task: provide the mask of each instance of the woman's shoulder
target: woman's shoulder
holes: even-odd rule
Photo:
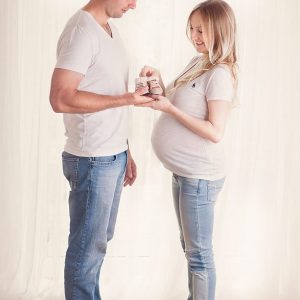
[[[231,71],[230,67],[226,64],[217,64],[212,67],[207,73],[206,82],[206,86],[205,90],[206,96],[208,100],[215,99],[226,100],[231,101],[233,97],[234,93],[234,82]]]
[[[223,73],[231,75],[229,74],[231,74],[231,70],[228,64],[222,63],[214,65],[210,70],[209,70],[211,74],[216,73]]]
[[[219,63],[221,64],[217,64],[212,67],[207,71],[203,74],[206,75],[203,77],[206,77],[207,83],[214,78],[216,80],[224,80],[232,82],[233,80],[231,68],[226,64],[224,63]]]

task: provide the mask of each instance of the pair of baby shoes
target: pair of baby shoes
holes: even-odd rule
[[[153,77],[142,77],[136,78],[135,82],[136,90],[140,89],[141,88],[147,87],[147,91],[144,93],[147,94],[160,95],[164,92],[163,91],[159,84],[159,80],[158,77],[157,77],[151,76]]]

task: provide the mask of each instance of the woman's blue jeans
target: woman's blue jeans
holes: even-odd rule
[[[181,242],[188,262],[188,272],[189,294],[188,300],[215,300],[215,295],[216,273],[214,263],[212,241],[214,214],[214,207],[217,196],[223,186],[225,178],[218,180],[212,181],[200,179],[193,179],[180,176],[173,174],[172,182],[174,205],[179,225]]]
[[[64,174],[70,184],[71,189],[69,197],[70,230],[65,261],[65,294],[66,300],[100,300],[99,281],[99,276],[101,267],[106,251],[108,242],[113,236],[126,167],[127,159],[127,152],[122,153],[110,156],[96,157],[79,157],[63,151],[62,157]]]

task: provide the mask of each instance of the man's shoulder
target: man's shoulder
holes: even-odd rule
[[[82,10],[79,10],[69,19],[64,28],[60,36],[57,46],[58,46],[58,50],[67,45],[71,48],[71,45],[78,47],[81,45],[90,46],[95,52],[99,51],[99,44],[100,46],[99,39],[102,37],[99,34],[97,26],[93,22],[88,13]]]
[[[64,29],[64,32],[72,32],[77,29],[80,32],[89,35],[90,37],[97,36],[96,31],[95,25],[90,17],[87,12],[83,11],[84,10],[79,10],[70,18],[66,25]]]

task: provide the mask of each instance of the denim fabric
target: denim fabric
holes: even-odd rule
[[[225,178],[218,180],[212,181],[200,179],[193,179],[180,176],[173,174],[172,183],[172,187],[175,210],[179,225],[180,233],[180,240],[188,262],[188,272],[189,294],[188,300],[215,300],[215,291],[216,277],[213,254],[212,244],[212,240],[214,216],[214,207],[217,196],[223,186]]]
[[[69,196],[70,231],[69,236],[65,262],[65,296],[66,300],[100,300],[99,281],[100,270],[106,251],[108,242],[113,237],[119,203],[125,174],[127,159],[127,152],[123,152],[112,156],[96,157],[80,157],[64,152],[62,153],[63,171],[65,176],[69,182],[71,190]]]

